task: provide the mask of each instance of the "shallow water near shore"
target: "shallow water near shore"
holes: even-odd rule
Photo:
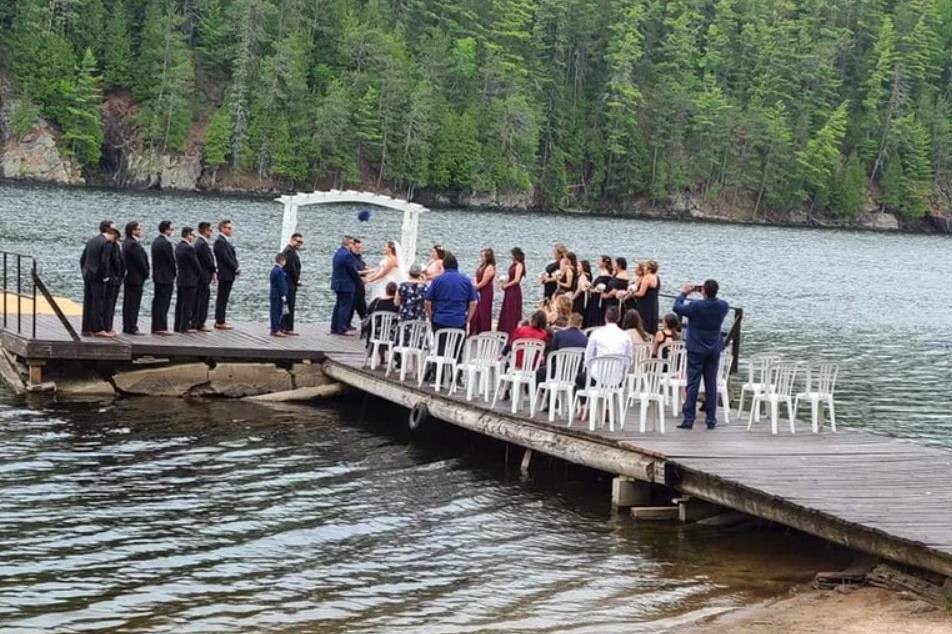
[[[358,403],[271,409],[236,403],[135,399],[108,405],[20,400],[0,387],[0,624],[29,630],[316,631],[432,631],[656,631],[774,593],[820,569],[834,568],[841,554],[813,541],[775,531],[731,532],[639,525],[609,511],[607,485],[568,471],[569,482],[542,470],[528,482],[505,470],[498,447],[476,447],[453,435],[411,440],[402,434],[404,411],[372,406],[360,421]],[[465,270],[474,269],[479,248],[491,245],[500,254],[517,244],[527,251],[530,280],[544,267],[552,243],[561,239],[585,258],[604,253],[659,260],[666,291],[686,280],[718,277],[724,297],[746,309],[742,355],[771,349],[798,359],[833,358],[844,364],[837,402],[838,422],[946,448],[952,447],[952,302],[947,295],[952,243],[944,237],[464,211],[434,211],[421,218],[421,246],[439,242],[456,251]],[[278,245],[282,207],[268,201],[4,185],[0,187],[0,249],[38,253],[40,274],[55,295],[80,297],[77,263],[83,241],[102,217],[142,220],[150,241],[159,219],[170,217],[178,226],[232,217],[244,274],[235,289],[234,318],[265,320],[268,264]],[[329,254],[342,233],[358,233],[370,247],[400,235],[400,214],[379,210],[368,223],[357,223],[355,208],[311,207],[298,213],[307,246],[302,256],[307,286],[298,298],[301,320],[326,322],[332,300],[328,286]],[[537,297],[539,289],[527,283],[526,296]]]

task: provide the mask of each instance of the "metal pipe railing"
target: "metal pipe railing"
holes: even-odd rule
[[[40,294],[44,298],[74,342],[80,340],[79,336],[57,303],[39,277],[36,259],[32,256],[6,251],[2,251],[2,291],[3,295],[2,310],[2,326],[4,330],[12,330],[10,315],[9,295],[16,295],[16,334],[24,336],[23,299],[30,300],[31,304],[30,309],[29,335],[31,339],[37,339],[38,317],[37,301]],[[24,260],[29,260],[29,280],[31,287],[28,293],[24,292]],[[14,293],[13,289],[14,285],[10,279],[12,266],[11,259],[15,259],[16,276]]]

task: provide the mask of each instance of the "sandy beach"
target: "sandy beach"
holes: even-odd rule
[[[774,634],[778,633],[801,634],[817,633],[860,634],[952,634],[952,617],[949,613],[908,595],[872,587],[865,587],[843,593],[835,591],[811,590],[768,601],[735,611],[685,630],[689,634]]]

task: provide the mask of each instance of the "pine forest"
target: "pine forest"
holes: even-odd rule
[[[370,187],[409,197],[428,192],[451,197],[459,192],[522,193],[539,209],[604,208],[633,199],[656,205],[686,193],[712,203],[743,206],[759,218],[792,211],[845,221],[873,208],[910,220],[952,209],[952,0],[0,0],[0,73],[6,76],[15,95],[5,108],[8,133],[24,133],[38,117],[51,123],[63,148],[90,173],[102,170],[109,145],[103,106],[110,100],[124,101],[136,145],[154,156],[195,151],[211,181],[243,175],[275,182],[279,188]]]

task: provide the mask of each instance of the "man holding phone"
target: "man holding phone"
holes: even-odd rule
[[[687,333],[685,337],[685,346],[687,354],[687,381],[686,394],[683,410],[683,423],[677,427],[683,429],[692,429],[695,420],[697,398],[701,379],[703,375],[707,397],[706,406],[706,424],[708,429],[714,429],[717,422],[716,414],[717,374],[720,356],[723,346],[721,331],[723,323],[729,309],[728,302],[717,298],[719,286],[715,280],[709,278],[701,285],[685,284],[680,295],[675,300],[673,310],[677,315],[688,318]],[[686,297],[693,292],[700,292],[703,298],[690,301]]]

